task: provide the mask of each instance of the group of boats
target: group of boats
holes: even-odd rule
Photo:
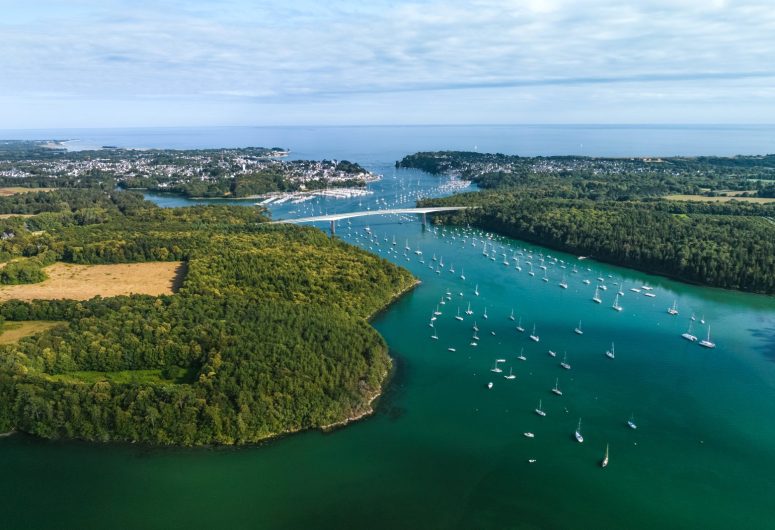
[[[457,284],[458,280],[468,285],[459,289],[454,285],[446,289],[435,305],[428,325],[433,329],[431,339],[440,340],[437,323],[444,310],[443,306],[455,304],[456,308],[448,312],[458,323],[470,322],[472,331],[468,347],[475,348],[481,344],[479,321],[492,321],[491,316],[497,316],[498,311],[492,312],[492,305],[487,306],[487,296],[475,282],[472,290],[462,267],[456,271],[454,263],[445,262],[445,256],[435,254],[431,257],[423,253],[418,245],[412,246],[407,238],[402,246],[395,237],[379,237],[370,229],[365,236],[366,240],[385,249],[386,253],[396,259],[415,260],[425,265],[436,274],[450,274]],[[540,270],[541,278],[546,284],[550,281],[548,270],[553,269],[563,269],[558,286],[564,290],[569,289],[569,276],[582,272],[579,265],[570,263],[524,249],[511,251],[511,257],[503,246],[498,246],[492,235],[463,231],[452,230],[448,232],[443,228],[430,228],[431,234],[451,245],[481,247],[482,257],[495,264],[500,263],[519,272],[526,268],[528,276],[535,276]],[[613,297],[610,308],[620,314],[624,309],[622,303],[626,290],[652,299],[657,296],[652,287],[643,285],[627,289],[624,283],[613,282]],[[514,322],[516,331],[525,334],[531,342],[540,343],[542,339],[538,332],[537,323],[523,324],[523,317],[511,309],[504,314],[508,320]],[[490,369],[491,373],[500,375],[507,381],[517,380],[518,374],[515,365],[508,366],[506,358],[496,358]],[[604,277],[597,277],[592,300],[595,304],[603,304],[603,294],[611,288]],[[695,318],[693,314],[689,328],[682,338],[709,348],[715,347],[710,338],[710,325],[706,340],[699,341],[692,333]],[[616,360],[615,344],[611,342],[610,347],[601,352],[607,359]],[[559,366],[562,370],[571,370],[568,352],[564,351]],[[550,392],[558,396],[563,396],[558,376]],[[580,443],[584,442],[580,421],[574,433],[574,439]],[[580,320],[572,330],[576,335],[584,335],[585,331]],[[534,413],[545,418],[546,414],[540,399]],[[667,312],[672,316],[678,315],[677,301]],[[515,360],[527,361],[523,346]],[[600,465],[604,467],[608,465],[608,445]],[[447,347],[448,352],[458,352],[458,346],[452,344]],[[581,284],[590,285],[594,280],[583,277]],[[632,429],[637,428],[632,417],[626,423]],[[486,383],[487,389],[493,389],[496,382],[492,380]],[[550,357],[557,357],[557,352],[549,348],[548,353]],[[458,256],[459,251],[450,251],[447,256]],[[529,432],[524,435],[529,438],[535,437],[535,433]],[[487,335],[496,335],[496,330],[491,330]],[[588,273],[592,268],[586,267]]]

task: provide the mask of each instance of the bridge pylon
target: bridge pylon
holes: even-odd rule
[[[330,233],[331,237],[335,236],[336,232],[336,221],[332,219],[330,222]]]

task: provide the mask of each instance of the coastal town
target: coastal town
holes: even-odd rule
[[[285,160],[289,153],[287,149],[258,147],[196,150],[147,150],[121,149],[109,146],[96,150],[68,151],[62,141],[5,143],[0,152],[0,180],[4,185],[39,187],[52,186],[83,187],[98,181],[112,180],[117,186],[125,188],[175,192],[187,195],[212,197],[225,196],[246,197],[272,192],[293,192],[334,188],[358,188],[381,178],[352,162],[332,160]]]

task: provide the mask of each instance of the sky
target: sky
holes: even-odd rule
[[[242,125],[494,124],[550,123],[775,123],[775,9],[772,1],[696,0],[501,0],[219,1],[175,0],[0,0],[0,129],[45,128]]]

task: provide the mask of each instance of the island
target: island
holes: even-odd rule
[[[465,205],[477,208],[435,216],[438,223],[469,224],[518,239],[624,266],[693,283],[757,293],[775,294],[775,156],[640,158],[604,158],[571,156],[527,157],[471,152],[418,152],[397,162],[398,167],[418,168],[434,174],[454,175],[477,184],[481,191],[422,201],[421,206]]]
[[[47,438],[189,446],[247,444],[306,429],[331,428],[368,414],[392,370],[388,347],[367,320],[417,283],[409,272],[309,226],[269,225],[261,207],[217,206],[164,209],[147,202],[138,193],[95,186],[0,197],[0,210],[13,215],[0,219],[0,284],[0,425],[0,432],[19,431]]]

